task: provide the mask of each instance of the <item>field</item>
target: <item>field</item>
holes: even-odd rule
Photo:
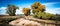
[[[56,21],[50,20],[46,20],[35,18],[32,16],[27,16],[20,14],[22,15],[10,16],[6,15],[0,16],[0,26],[11,26],[13,25],[9,25],[9,22],[19,19],[23,18],[31,21],[37,22],[43,24],[49,24],[47,23],[51,24],[55,24],[55,25],[58,24],[58,26],[60,26],[60,22],[59,24],[60,21]],[[50,25],[52,26],[54,25]],[[57,17],[57,16],[56,15],[56,17]],[[56,23],[56,22],[57,22],[58,23]]]

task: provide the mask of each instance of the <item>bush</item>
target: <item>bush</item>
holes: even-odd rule
[[[38,11],[40,12],[36,12],[32,15],[36,18],[42,19],[51,20],[60,21],[60,17],[59,16],[55,16],[52,14],[44,12]]]
[[[56,16],[51,19],[51,20],[60,21],[60,17],[56,17]]]
[[[51,18],[55,16],[54,15],[49,13],[38,11],[40,12],[35,12],[35,14],[33,16],[40,19],[40,18],[43,19],[53,19]]]
[[[7,23],[12,21],[17,19],[15,18],[7,18],[1,21],[4,23]]]

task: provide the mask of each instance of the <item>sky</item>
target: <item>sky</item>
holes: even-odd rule
[[[31,5],[35,2],[39,2],[43,5],[45,5],[46,9],[45,7],[46,11],[45,12],[53,14],[60,14],[60,0],[0,0],[0,14],[3,14],[1,15],[6,14],[6,9],[8,4],[12,4],[18,6],[20,8],[18,9],[17,9],[15,14],[24,14],[22,12],[22,8],[26,7],[27,8],[31,8]]]

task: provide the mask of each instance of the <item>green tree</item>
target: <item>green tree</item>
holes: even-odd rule
[[[17,6],[9,4],[8,6],[7,4],[7,9],[6,9],[8,14],[11,16],[15,16],[16,9],[19,9]]]

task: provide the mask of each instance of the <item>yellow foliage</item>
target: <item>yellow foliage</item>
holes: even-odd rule
[[[34,3],[37,5],[35,6],[39,6],[42,5],[38,2]]]
[[[28,8],[23,8],[22,11],[24,13],[28,11],[30,11],[30,9]]]
[[[39,8],[37,9],[45,9],[45,5],[41,5],[37,7]]]
[[[32,12],[40,11],[44,12],[45,10],[45,5],[41,5],[40,2],[35,2],[32,6],[33,11]]]
[[[44,10],[45,12],[45,5],[42,5],[38,7],[39,10],[43,12]]]
[[[30,10],[32,9],[27,8],[23,8],[22,11],[24,14],[29,15],[30,14]]]
[[[36,2],[32,5],[31,6],[35,9],[37,9],[35,8],[39,6],[42,5],[38,2]]]

